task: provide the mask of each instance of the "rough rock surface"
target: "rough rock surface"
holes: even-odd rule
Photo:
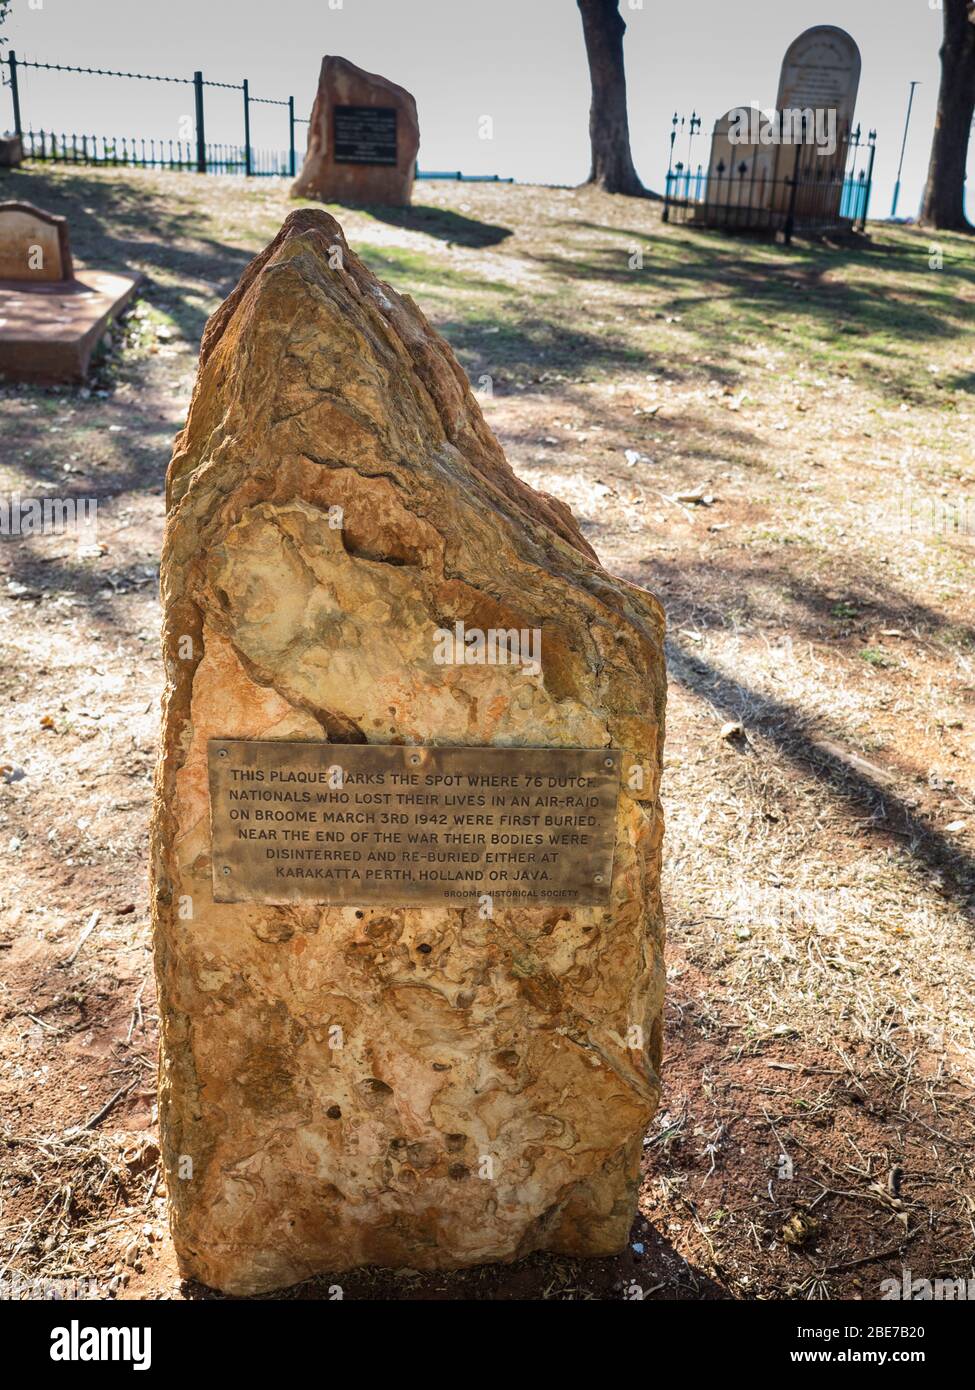
[[[192,408],[171,460],[162,577],[166,694],[153,823],[154,929],[163,1036],[159,1108],[176,1246],[184,1275],[239,1295],[362,1264],[441,1269],[522,1256],[539,1249],[600,1256],[623,1246],[633,1217],[642,1134],[657,1105],[663,987],[659,783],[664,697],[661,608],[651,596],[604,572],[565,506],[517,480],[481,416],[460,366],[414,304],[377,280],[346,246],[340,226],[320,210],[295,211],[206,327]],[[212,902],[206,740],[216,737],[624,749],[611,907],[516,906],[482,922],[474,906],[370,909]],[[433,663],[433,630],[461,619],[469,626],[542,628],[542,674]],[[628,791],[629,768],[641,765],[644,785]],[[332,506],[344,509],[343,530],[326,523]],[[338,1024],[345,1046],[329,1048],[329,1028]]]
[[[410,205],[419,143],[419,129],[415,99],[407,90],[381,76],[367,72],[343,58],[327,55],[322,61],[317,92],[309,124],[308,142],[303,166],[292,187],[292,196],[351,204],[406,206]],[[341,162],[336,160],[334,106],[393,108],[396,112],[396,163],[389,165]]]

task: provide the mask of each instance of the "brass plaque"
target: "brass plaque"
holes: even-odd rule
[[[551,903],[586,905],[607,903],[612,873],[621,757],[619,750],[444,747],[214,739],[208,745],[214,900],[282,904],[300,901],[340,905],[478,904],[484,894],[500,905]]]

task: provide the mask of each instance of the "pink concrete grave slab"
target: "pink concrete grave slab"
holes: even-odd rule
[[[40,383],[79,382],[85,380],[92,353],[109,325],[133,298],[141,277],[94,270],[79,270],[75,279],[57,283],[32,284],[22,281],[0,280],[0,372],[8,379]]]
[[[141,277],[96,270],[81,270],[75,276],[66,219],[24,202],[0,202],[0,374],[9,379],[41,383],[84,381],[92,353],[109,325],[132,299]]]

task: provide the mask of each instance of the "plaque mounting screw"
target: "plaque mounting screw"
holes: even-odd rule
[[[603,874],[596,874],[594,877],[594,882],[598,884],[603,882]]]
[[[229,876],[231,872],[230,867],[225,865],[222,869],[223,876]]]
[[[410,758],[411,764],[416,765],[421,762],[421,758],[419,754],[413,754]]]
[[[218,756],[225,759],[228,755],[228,750],[224,748],[218,749]]]
[[[614,759],[608,756],[604,761],[604,766],[611,769],[614,765]]]

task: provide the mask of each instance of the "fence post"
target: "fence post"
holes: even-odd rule
[[[288,97],[289,117],[290,164],[290,174],[293,178],[296,173],[295,125],[294,108],[294,95]]]
[[[672,127],[669,140],[669,151],[668,168],[665,185],[665,194],[663,214],[662,219],[665,223],[669,221],[670,197],[674,147],[676,139],[678,120],[678,113],[675,112],[671,122]]]
[[[194,77],[196,120],[197,165],[197,172],[206,173],[207,167],[204,121],[203,84],[203,75],[201,71],[195,71]]]
[[[9,76],[13,107],[14,129],[17,136],[23,136],[19,96],[17,69],[17,61],[15,52],[11,50],[9,56]]]
[[[861,233],[865,231],[872,184],[873,169],[876,149],[876,130],[871,130],[868,137],[869,151],[869,159],[866,180],[866,187],[860,226]]]
[[[799,180],[799,165],[801,146],[797,146],[792,176],[787,217],[784,229],[784,241],[787,246],[791,244],[795,223],[795,213]]]
[[[249,107],[249,83],[245,77],[242,83],[244,112],[244,150],[245,176],[252,175]]]

